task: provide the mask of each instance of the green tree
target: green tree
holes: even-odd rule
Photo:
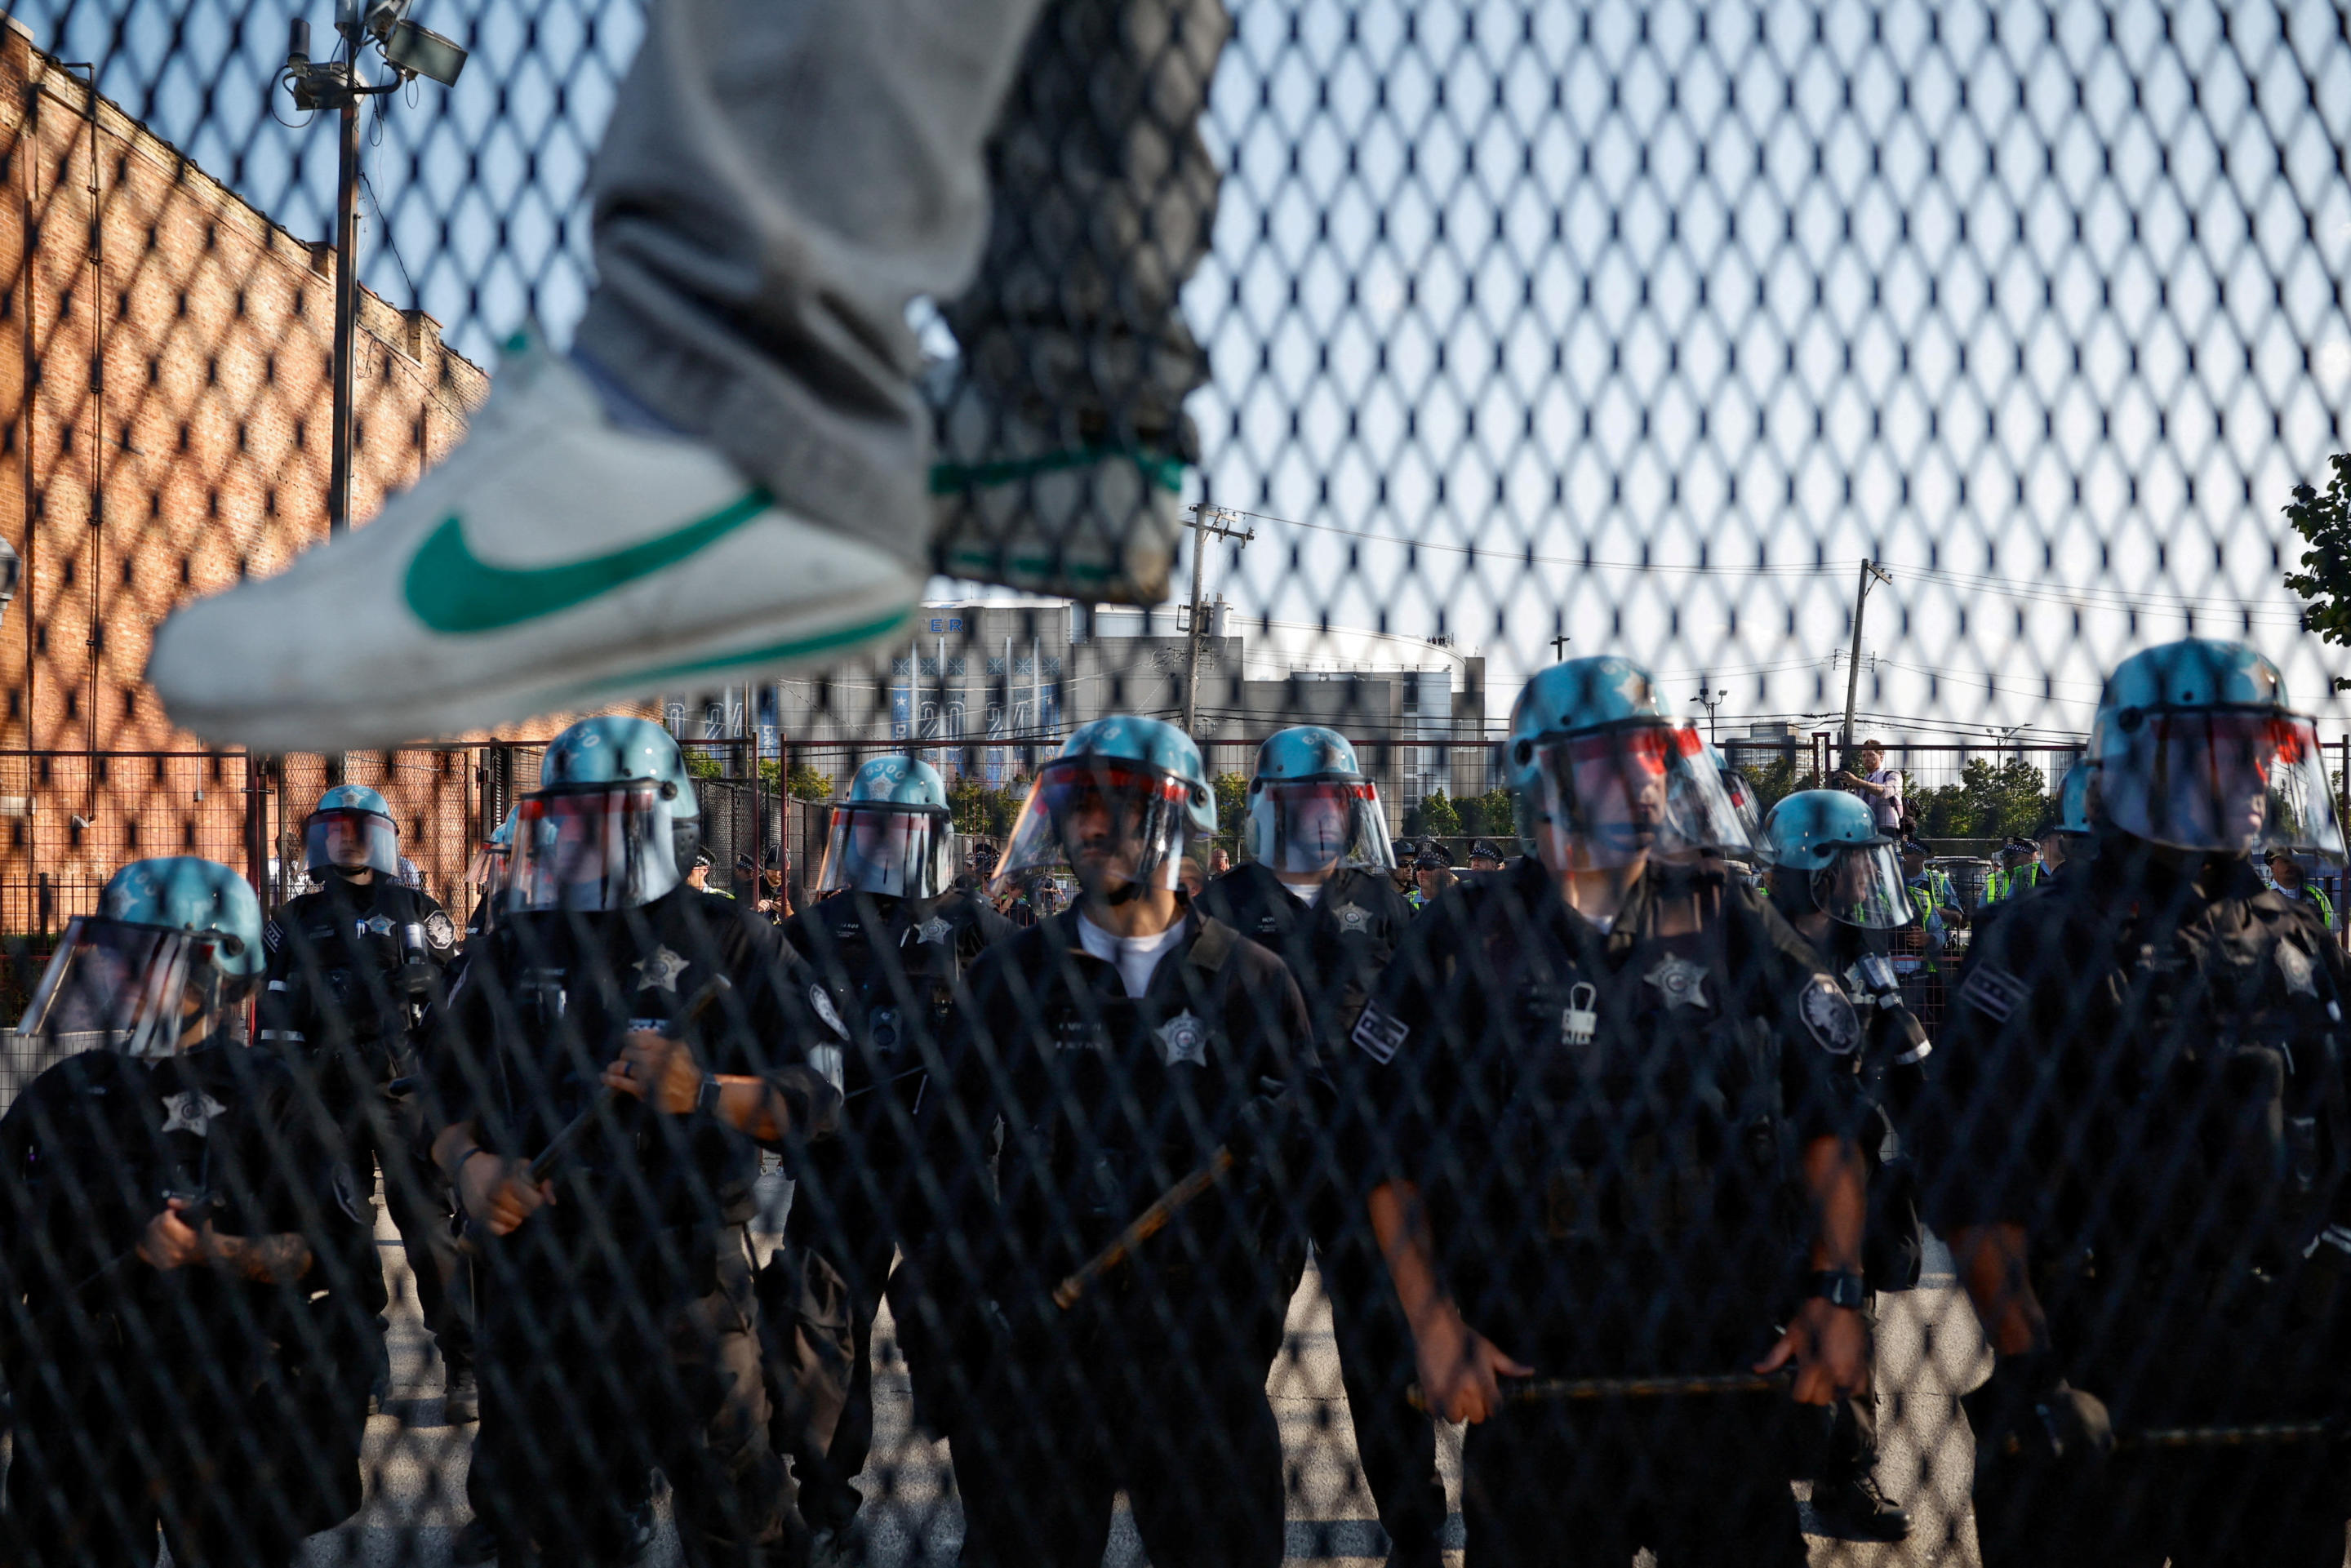
[[[1767,762],[1742,764],[1739,768],[1754,790],[1759,813],[1766,813],[1781,800],[1792,793],[1819,787],[1817,775],[1808,768],[1800,771],[1792,756],[1782,755]]]
[[[2329,459],[2331,476],[2323,494],[2307,485],[2294,486],[2292,502],[2283,509],[2290,524],[2310,547],[2301,556],[2302,570],[2285,573],[2284,585],[2308,601],[2304,623],[2326,643],[2351,645],[2351,455],[2338,454]],[[2335,689],[2351,689],[2351,678],[2336,677]]]
[[[1419,804],[1421,832],[1448,838],[1460,836],[1463,831],[1462,817],[1459,810],[1441,788],[1431,791]]]
[[[831,800],[834,792],[834,779],[830,775],[819,772],[813,766],[804,761],[795,761],[784,780],[785,792],[794,799],[820,801]]]
[[[1017,779],[1001,788],[991,789],[980,778],[966,775],[950,787],[948,793],[950,814],[957,832],[967,835],[983,835],[1000,840],[1009,831],[1027,794],[1026,783]]]
[[[1507,787],[1498,786],[1481,795],[1467,799],[1460,803],[1459,812],[1464,832],[1471,836],[1515,839],[1519,836],[1514,800]]]
[[[1996,765],[1981,758],[1967,762],[1958,783],[1913,792],[1908,796],[1922,837],[1949,839],[1999,839],[2033,833],[2054,811],[2054,802],[2047,793],[2043,770],[2032,761],[2013,758]]]
[[[723,769],[716,748],[705,747],[689,747],[682,749],[688,776],[696,779],[715,780],[722,777]]]
[[[1249,777],[1228,771],[1216,774],[1210,782],[1216,804],[1219,837],[1227,845],[1233,859],[1237,862],[1244,858],[1245,838],[1244,830],[1249,805]]]

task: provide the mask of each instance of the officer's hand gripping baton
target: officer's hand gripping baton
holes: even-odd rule
[[[557,1169],[570,1149],[597,1120],[610,1112],[622,1096],[622,1092],[609,1087],[601,1089],[591,1107],[577,1115],[554,1135],[529,1165],[529,1178],[533,1183],[546,1179]],[[657,1032],[664,1039],[678,1040],[734,987],[726,975],[713,976],[693,993],[683,1009],[664,1023]]]
[[[558,1168],[571,1148],[599,1119],[610,1113],[622,1096],[622,1092],[609,1087],[601,1088],[590,1107],[575,1116],[554,1134],[528,1166],[528,1180],[534,1184],[546,1180]],[[713,976],[693,993],[679,1012],[664,1022],[658,1032],[665,1039],[677,1040],[735,988],[726,976]],[[460,1250],[470,1254],[478,1250],[481,1243],[469,1217],[465,1217],[466,1220],[456,1241]]]

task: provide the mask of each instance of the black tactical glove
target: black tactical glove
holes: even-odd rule
[[[2042,1351],[2022,1355],[1999,1357],[1991,1380],[1965,1401],[1981,1449],[1988,1454],[2045,1465],[2071,1458],[2099,1458],[2113,1451],[2114,1427],[2105,1406],[2095,1396],[2069,1387],[2053,1352]]]

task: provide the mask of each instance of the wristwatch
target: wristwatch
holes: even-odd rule
[[[1837,1308],[1858,1311],[1865,1305],[1867,1291],[1865,1281],[1860,1274],[1845,1270],[1822,1270],[1810,1274],[1807,1283],[1807,1296],[1821,1298]]]
[[[724,1085],[716,1072],[705,1072],[697,1092],[695,1109],[702,1113],[716,1116],[718,1111]]]

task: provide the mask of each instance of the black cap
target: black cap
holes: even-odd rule
[[[1416,869],[1450,869],[1451,861],[1442,847],[1433,844],[1425,845],[1418,852],[1414,862]]]
[[[1915,840],[1907,840],[1901,844],[1899,852],[1902,856],[1917,855],[1922,857],[1928,856],[1931,852],[1926,844]]]
[[[2266,852],[2263,859],[2265,864],[2273,864],[2280,859],[2295,860],[2292,851],[2284,845],[2276,845],[2270,848]]]
[[[1473,842],[1469,853],[1472,859],[1482,858],[1490,859],[1499,862],[1507,859],[1491,840],[1480,839]]]

